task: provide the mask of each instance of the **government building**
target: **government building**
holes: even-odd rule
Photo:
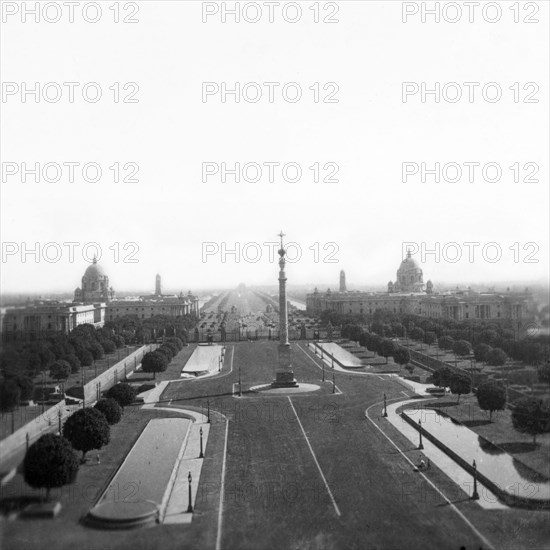
[[[73,302],[46,300],[28,301],[24,306],[7,308],[1,318],[2,341],[22,339],[37,339],[49,336],[59,332],[68,333],[80,324],[91,324],[97,327],[103,326],[105,322],[127,315],[134,315],[140,319],[144,319],[159,315],[175,317],[191,314],[199,315],[199,298],[191,293],[175,295],[162,294],[160,274],[156,276],[154,294],[120,299],[115,298],[115,292],[109,283],[109,278],[95,257],[92,264],[87,267],[81,280],[81,286],[75,289]]]
[[[435,319],[452,319],[458,321],[476,321],[485,320],[508,324],[532,319],[532,296],[528,291],[522,292],[478,292],[470,289],[464,290],[455,289],[443,292],[434,292],[433,284],[429,279],[424,285],[423,272],[409,251],[398,268],[395,281],[390,281],[387,286],[387,292],[367,292],[347,290],[344,270],[340,272],[339,291],[334,293],[329,289],[323,294],[316,289],[306,297],[307,312],[312,315],[318,315],[324,311],[332,311],[342,314],[358,314],[371,315],[377,310],[382,310],[397,314],[412,314]]]

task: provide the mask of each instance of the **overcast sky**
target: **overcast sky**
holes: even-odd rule
[[[313,23],[312,2],[302,2],[301,20],[291,25],[277,9],[270,24],[266,7],[259,23],[221,22],[219,12],[203,23],[201,1],[138,2],[137,23],[113,23],[112,2],[100,2],[103,14],[97,23],[87,23],[77,7],[73,24],[65,11],[58,23],[21,21],[21,14],[7,15],[2,27],[1,77],[3,82],[1,152],[4,179],[1,184],[2,292],[73,291],[87,266],[81,250],[86,243],[99,243],[102,263],[115,289],[153,288],[155,273],[161,273],[166,287],[183,289],[276,283],[278,269],[265,242],[276,242],[280,230],[301,248],[301,259],[288,266],[289,283],[327,282],[335,288],[340,268],[357,284],[383,284],[394,278],[406,242],[411,242],[426,277],[436,282],[545,280],[549,272],[548,2],[537,2],[539,23],[516,23],[509,2],[502,2],[502,18],[491,25],[477,11],[472,24],[465,13],[458,23],[421,22],[419,13],[402,22],[402,2],[338,2],[337,23]],[[300,182],[285,181],[278,166],[272,184],[265,165],[260,182],[221,180],[219,172],[203,180],[203,163],[297,163],[303,171]],[[100,182],[85,182],[77,166],[73,184],[65,167],[59,182],[20,180],[22,163],[98,163],[103,170]],[[422,181],[418,173],[402,179],[403,162],[428,165],[456,163],[464,168],[460,181]],[[258,102],[202,95],[204,82],[248,85],[249,100],[259,88],[264,93]],[[34,84],[59,83],[63,93],[60,101],[22,101],[21,83]],[[463,98],[452,103],[457,87],[447,85],[439,103],[413,92],[423,81],[432,89],[435,83],[459,82]],[[47,252],[58,261],[22,257],[21,250],[52,243]],[[120,177],[129,176],[133,162],[140,168],[132,182],[114,182],[114,163],[120,164]],[[86,88],[92,97],[99,85],[103,95],[96,104],[83,100],[81,89],[90,81],[99,84]],[[337,164],[336,181],[313,182],[316,161],[323,177]],[[300,84],[303,99],[291,104],[296,87],[287,87],[288,99],[283,98],[281,88],[290,81]],[[499,181],[485,181],[480,169],[488,163],[487,176],[493,179],[495,164],[503,170]],[[491,103],[482,97],[485,84],[497,83],[484,89],[490,99],[500,86],[502,98]],[[433,249],[438,242],[441,254],[422,257],[422,246]],[[77,82],[73,104],[63,82]],[[477,82],[472,103],[463,82]],[[222,255],[224,248],[233,249],[240,243],[240,257]],[[263,82],[276,82],[273,104]],[[332,5],[321,2],[321,17],[331,17]],[[465,163],[479,163],[471,183]],[[138,100],[134,103],[113,102],[118,83],[119,97]],[[65,242],[79,243],[72,259]],[[314,83],[319,83],[321,102],[314,102]],[[410,95],[402,101],[403,82],[409,82]],[[461,259],[453,263],[458,250],[449,243],[460,243]],[[521,181],[514,183],[514,163]]]

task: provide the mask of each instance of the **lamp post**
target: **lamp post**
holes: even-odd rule
[[[239,376],[238,380],[239,388],[239,397],[242,397],[242,388],[241,371],[241,367],[239,363],[239,370],[238,374]]]
[[[201,426],[200,431],[200,451],[199,458],[204,458],[203,447],[203,430]]]
[[[191,488],[192,480],[192,476],[190,471],[189,470],[188,477],[188,504],[187,513],[193,513],[192,496],[192,486]]]
[[[477,466],[475,460],[473,462],[473,476],[474,484],[473,493],[471,499],[474,500],[479,500],[479,495],[477,489]]]
[[[419,430],[419,441],[418,450],[422,450],[424,449],[422,437],[422,432],[421,421],[419,418],[418,422]]]
[[[322,380],[324,383],[325,379],[325,363],[323,360],[322,365]]]
[[[209,402],[207,399],[207,422],[209,423],[211,422],[210,417],[210,409]]]
[[[83,410],[85,407],[85,376],[84,372],[85,368],[83,364],[81,369],[82,377],[82,385],[83,393],[82,404]]]
[[[45,385],[45,372],[43,369],[42,374],[42,394],[41,411],[42,415],[44,413],[44,409],[45,393],[44,387]]]
[[[333,372],[332,380],[333,384],[332,391],[333,395],[335,392],[335,373]]]
[[[384,392],[384,406],[383,417],[388,417],[387,410],[387,406],[386,395]]]

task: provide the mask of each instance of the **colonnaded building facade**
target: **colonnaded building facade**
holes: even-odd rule
[[[339,292],[333,292],[329,289],[323,294],[316,289],[306,297],[307,313],[317,315],[324,311],[334,311],[341,314],[373,314],[377,309],[399,314],[413,314],[436,319],[453,319],[459,321],[476,321],[485,320],[508,324],[532,319],[532,295],[527,289],[523,292],[480,292],[469,289],[465,290],[456,289],[443,292],[434,292],[433,283],[429,280],[424,284],[422,271],[409,251],[398,268],[396,280],[388,283],[386,292],[367,292],[347,290],[344,271],[340,273]]]
[[[127,315],[134,315],[141,319],[162,315],[176,317],[189,314],[199,315],[199,297],[191,294],[168,295],[162,293],[160,274],[156,276],[154,294],[116,299],[114,290],[109,284],[109,278],[95,257],[93,263],[87,267],[81,281],[81,286],[75,289],[73,302],[46,300],[28,301],[24,306],[7,308],[1,318],[2,338],[5,341],[17,339],[36,339],[60,332],[67,333],[82,324],[91,324],[97,327],[103,326],[106,321]]]

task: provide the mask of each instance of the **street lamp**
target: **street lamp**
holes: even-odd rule
[[[239,363],[239,371],[238,373],[239,377],[238,381],[239,387],[239,397],[242,397],[242,388],[241,371],[241,367]]]
[[[388,417],[387,410],[386,394],[384,392],[384,408],[383,417]]]
[[[479,500],[479,495],[477,489],[477,466],[475,460],[473,462],[473,476],[474,484],[473,493],[471,497],[472,500]]]
[[[422,437],[422,432],[421,421],[419,418],[418,422],[419,430],[419,441],[418,450],[422,450],[424,449]]]
[[[192,476],[190,471],[189,470],[188,477],[188,504],[187,513],[193,513],[192,496],[192,486],[191,488],[192,480]]]
[[[199,458],[204,458],[203,447],[203,430],[201,426],[200,431],[200,451]]]
[[[333,371],[332,383],[333,382],[332,392],[334,395],[335,391],[335,374]]]
[[[209,423],[211,422],[210,417],[210,409],[209,402],[207,399],[207,422]]]
[[[82,407],[85,408],[85,376],[84,371],[85,369],[83,364],[81,369],[82,377],[82,384],[83,394],[82,403]]]

